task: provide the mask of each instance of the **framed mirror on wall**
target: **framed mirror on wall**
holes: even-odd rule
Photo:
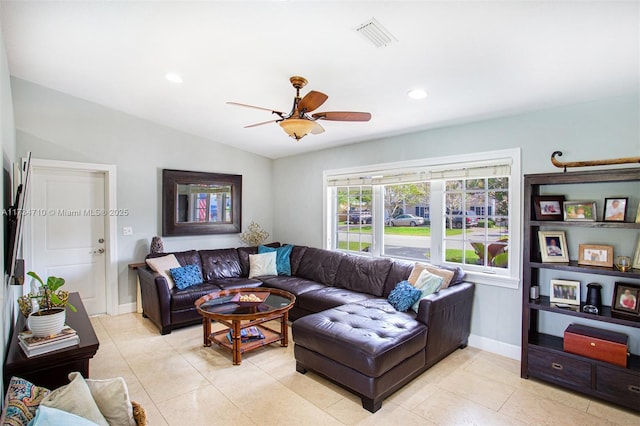
[[[162,169],[162,236],[174,236],[241,233],[241,225],[242,175],[238,175]]]

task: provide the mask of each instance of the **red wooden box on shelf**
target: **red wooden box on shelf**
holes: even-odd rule
[[[602,361],[625,367],[627,366],[628,350],[628,336],[625,334],[596,328],[578,324],[570,324],[564,332],[564,351]]]

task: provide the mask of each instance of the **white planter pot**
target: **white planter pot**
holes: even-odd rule
[[[63,308],[54,310],[60,311],[53,314],[45,315],[38,315],[30,314],[28,318],[28,326],[35,337],[44,337],[60,333],[64,326],[66,318],[66,310]]]

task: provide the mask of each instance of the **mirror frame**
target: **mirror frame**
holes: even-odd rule
[[[238,175],[202,172],[162,169],[162,236],[169,236],[222,234],[241,233],[242,175]],[[231,185],[231,211],[232,221],[223,223],[209,222],[205,223],[191,222],[177,222],[177,184]]]

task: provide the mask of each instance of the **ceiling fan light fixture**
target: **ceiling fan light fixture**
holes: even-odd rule
[[[294,139],[299,140],[306,135],[315,127],[316,123],[312,121],[304,119],[294,118],[290,118],[279,122],[279,124],[288,135]]]

